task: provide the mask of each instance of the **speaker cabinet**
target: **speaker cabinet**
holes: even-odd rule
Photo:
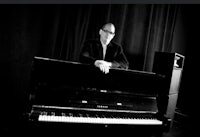
[[[165,81],[163,89],[165,90],[161,91],[161,96],[158,100],[160,104],[159,103],[158,109],[160,106],[160,109],[166,116],[172,120],[172,124],[173,122],[173,120],[177,102],[179,90],[179,88],[181,80],[182,70],[183,72],[184,61],[185,57],[182,55],[177,53],[161,52],[155,52],[153,65],[153,69],[152,71],[158,74],[161,74],[165,76]]]

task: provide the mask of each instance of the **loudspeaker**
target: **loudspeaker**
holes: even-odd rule
[[[182,55],[178,53],[160,52],[155,52],[154,58],[153,67],[152,71],[155,73],[160,74],[165,76],[163,91],[159,91],[161,92],[161,96],[159,100],[158,98],[159,107],[165,115],[173,121],[178,97],[180,83],[181,81],[182,70],[183,72],[184,61],[185,57]]]

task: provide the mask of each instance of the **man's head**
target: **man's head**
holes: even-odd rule
[[[107,45],[107,43],[108,45],[113,38],[114,38],[115,34],[115,27],[112,23],[108,23],[106,24],[101,28],[99,32],[100,36],[101,43],[102,41],[103,43],[103,44]]]

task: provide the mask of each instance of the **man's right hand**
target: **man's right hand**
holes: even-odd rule
[[[96,60],[95,63],[94,63],[96,67],[100,68],[100,70],[106,74],[109,73],[109,70],[112,64],[113,63],[102,60]]]

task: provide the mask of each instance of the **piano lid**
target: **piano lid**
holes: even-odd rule
[[[105,74],[95,67],[87,64],[83,64],[78,62],[74,62],[54,59],[39,57],[34,57],[31,79],[31,85],[32,89],[36,89],[40,86],[51,88],[70,88],[85,89],[93,91],[97,91],[110,93],[123,94],[143,95],[150,96],[157,96],[161,92],[164,76],[151,72],[141,71],[135,70],[115,69],[111,69],[108,74]]]

